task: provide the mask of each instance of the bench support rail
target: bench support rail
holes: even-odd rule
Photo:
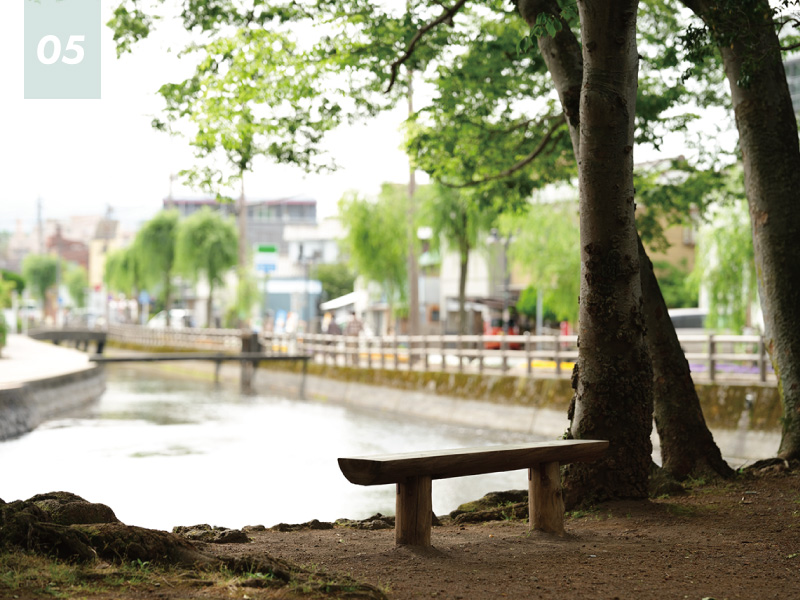
[[[529,521],[531,530],[536,530],[560,536],[564,536],[564,514],[565,510],[562,494],[560,470],[559,462],[549,462],[535,465],[529,469]]]
[[[432,508],[432,478],[428,476],[408,477],[404,482],[397,483],[396,498],[396,520],[395,525],[396,541],[397,545],[431,546]]]

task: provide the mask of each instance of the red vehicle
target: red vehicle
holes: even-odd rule
[[[484,323],[483,328],[483,334],[486,335],[499,336],[503,334],[503,321],[499,318],[494,318]],[[490,342],[485,342],[483,346],[487,349],[501,349],[501,341],[492,341]],[[519,335],[519,328],[515,323],[511,322],[508,329],[508,335]],[[518,342],[512,342],[507,344],[508,349],[518,350],[522,348],[522,344]]]

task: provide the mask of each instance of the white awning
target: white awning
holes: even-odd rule
[[[360,305],[365,299],[365,292],[361,291],[355,291],[320,304],[320,309],[324,311],[335,310],[359,303]]]

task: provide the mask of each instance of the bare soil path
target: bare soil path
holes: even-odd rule
[[[528,533],[526,521],[516,520],[433,528],[433,550],[423,552],[395,545],[393,530],[369,531],[342,528],[288,532],[270,530],[250,534],[254,542],[246,545],[215,546],[212,551],[229,555],[265,551],[289,560],[347,574],[385,589],[395,599],[436,598],[479,600],[500,598],[607,599],[667,599],[800,598],[800,473],[770,470],[765,473],[715,485],[695,485],[691,495],[658,499],[648,502],[616,502],[598,506],[594,510],[571,517],[567,525],[568,536],[562,539]]]
[[[368,530],[339,526],[327,529],[247,531],[250,542],[222,544],[199,543],[199,551],[225,559],[273,557],[309,568],[313,578],[304,577],[300,584],[285,585],[263,580],[260,573],[205,572],[192,569],[97,561],[93,564],[72,566],[39,557],[0,553],[0,595],[1,599],[58,598],[137,600],[296,598],[318,597],[415,599],[434,598],[477,600],[504,598],[533,599],[711,599],[800,598],[800,463],[791,471],[780,465],[740,476],[736,481],[706,484],[695,481],[690,494],[645,501],[607,503],[569,517],[566,538],[528,533],[526,520],[514,519],[463,525],[451,523],[433,528],[433,548],[425,551],[395,546],[393,529]],[[358,588],[330,574],[347,575],[370,586]],[[74,569],[57,579],[57,570]]]

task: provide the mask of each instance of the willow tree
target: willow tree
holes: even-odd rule
[[[133,250],[141,261],[141,273],[142,281],[149,287],[160,287],[166,314],[166,326],[171,327],[170,313],[172,305],[172,278],[175,273],[175,246],[179,216],[177,211],[170,210],[160,212],[144,224],[137,234],[134,243],[135,249]]]
[[[207,208],[203,208],[180,223],[176,238],[176,270],[196,281],[201,277],[205,277],[209,286],[206,313],[206,327],[211,327],[214,288],[222,284],[224,275],[237,264],[237,251],[238,243],[236,227],[230,219]]]
[[[720,208],[712,221],[703,227],[699,248],[699,256],[692,277],[704,284],[709,295],[709,313],[706,319],[706,326],[713,329],[726,329],[734,333],[741,333],[744,327],[752,327],[751,308],[756,300],[757,284],[751,229],[746,204],[742,202]]]
[[[64,281],[70,296],[78,308],[84,308],[86,305],[87,290],[89,286],[88,275],[85,268],[75,263],[68,263],[64,273]]]
[[[393,315],[398,307],[406,304],[406,281],[408,276],[406,256],[407,222],[405,218],[407,198],[404,187],[385,183],[378,198],[374,201],[352,194],[345,196],[339,203],[340,219],[346,231],[345,237],[342,241],[343,250],[355,272],[365,280],[379,285]]]
[[[123,293],[127,296],[135,299],[137,303],[137,313],[141,315],[142,311],[139,300],[139,294],[143,287],[144,276],[143,275],[144,265],[141,258],[138,254],[139,245],[133,244],[126,247],[111,251],[106,258],[104,273],[104,281],[109,289]]]
[[[47,295],[47,291],[56,284],[58,269],[58,260],[55,256],[49,255],[44,255],[30,254],[23,259],[22,266],[22,272],[24,277],[34,294],[42,303],[46,302]]]
[[[556,319],[577,323],[581,263],[580,256],[579,215],[576,201],[552,203],[539,202],[532,205],[526,213],[501,219],[501,228],[505,233],[517,232],[509,253],[513,262],[523,268],[532,290],[540,296],[543,309],[553,314]]]

